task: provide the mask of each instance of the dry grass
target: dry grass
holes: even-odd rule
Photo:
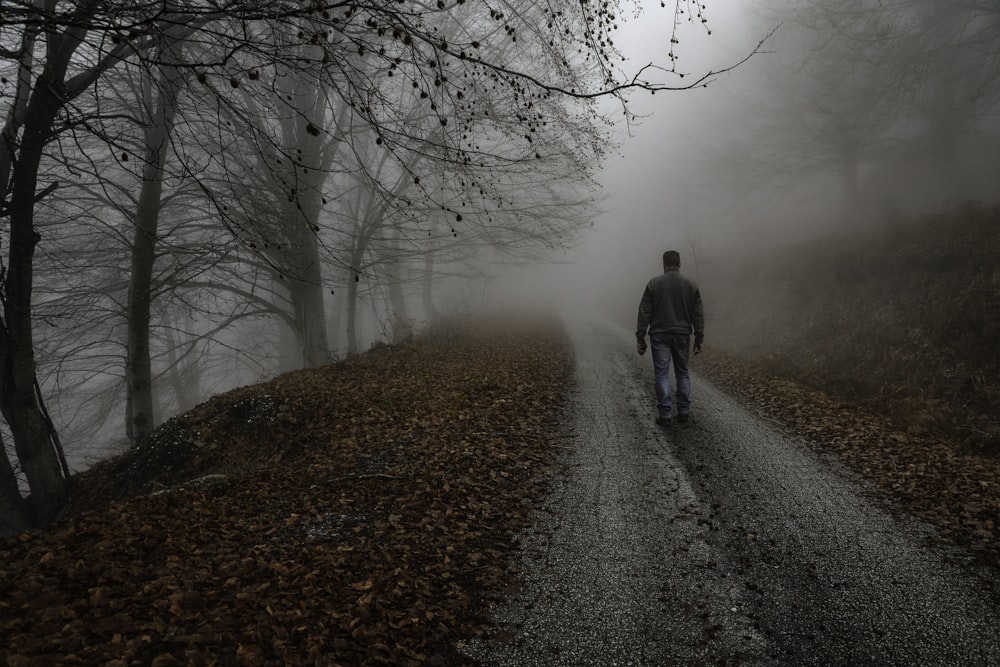
[[[753,266],[741,266],[723,283],[709,286],[713,343],[780,376],[791,378],[840,399],[883,413],[910,434],[943,436],[957,441],[968,451],[1000,455],[1000,209],[968,204],[946,214],[913,220],[903,220],[866,235],[829,239],[787,250]]]

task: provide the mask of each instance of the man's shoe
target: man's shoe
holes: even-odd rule
[[[688,423],[690,419],[690,415],[688,414],[678,414],[677,417],[678,422],[682,424]]]
[[[669,427],[671,424],[671,417],[656,417],[655,423],[660,426]]]

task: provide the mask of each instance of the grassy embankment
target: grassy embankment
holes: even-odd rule
[[[766,261],[736,269],[726,282],[705,283],[712,349],[698,361],[699,368],[731,391],[843,460],[891,496],[901,508],[936,525],[941,539],[968,547],[979,562],[1000,568],[1000,241],[1000,208],[965,207],[950,214],[906,221],[867,235],[829,239],[776,253]]]
[[[910,434],[944,436],[977,453],[1000,455],[1000,209],[966,205],[950,213],[900,222],[867,234],[825,239],[783,251],[756,264],[735,269],[725,288],[706,286],[714,301],[712,342],[761,369],[820,390],[831,396],[884,414]]]

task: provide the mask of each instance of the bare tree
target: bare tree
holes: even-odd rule
[[[249,175],[249,186],[258,190],[254,195],[241,186],[233,189],[244,196],[269,199],[267,204],[239,223],[242,241],[251,245],[271,270],[272,277],[287,290],[293,331],[299,348],[298,365],[313,366],[328,362],[330,353],[326,325],[325,293],[320,236],[321,213],[328,196],[324,186],[334,167],[341,144],[345,139],[336,122],[350,110],[346,101],[329,97],[329,82],[325,76],[321,49],[313,45],[299,49],[295,66],[279,66],[261,81],[254,92],[243,86],[243,108],[249,112],[241,119],[255,141],[249,152],[255,163]],[[273,91],[272,95],[259,94],[263,85]]]
[[[796,196],[816,198],[828,209],[839,200],[838,221],[869,223],[890,195],[890,186],[898,188],[914,183],[905,196],[928,201],[969,196],[970,168],[964,155],[981,119],[997,109],[1000,86],[995,75],[999,48],[985,36],[997,35],[998,11],[979,0],[932,2],[920,0],[875,1],[811,0],[800,2],[773,0],[758,5],[757,29],[780,24],[776,37],[768,43],[775,52],[761,64],[760,78],[750,79],[719,125],[727,128],[711,150],[711,172],[729,177],[726,186],[736,188],[748,198],[762,199],[762,192],[784,201]],[[923,179],[897,177],[904,170],[925,175]]]
[[[972,168],[963,154],[970,141],[981,142],[985,137],[979,132],[982,121],[997,110],[1000,102],[1000,82],[994,74],[1000,65],[1000,13],[995,3],[960,0],[944,2],[913,1],[908,3],[898,2],[894,4],[899,30],[892,59],[893,73],[903,84],[904,118],[913,129],[896,152],[896,160],[923,160],[933,166],[931,171],[942,186],[941,197],[954,199],[967,195]],[[1000,145],[998,137],[993,139],[993,151]]]
[[[133,68],[167,72],[174,66],[188,70],[220,107],[236,105],[234,94],[262,68],[276,62],[291,69],[313,67],[296,56],[306,46],[318,46],[330,89],[399,161],[392,178],[402,178],[413,155],[430,154],[457,167],[478,169],[479,175],[463,180],[466,192],[495,202],[508,165],[537,154],[554,99],[566,105],[610,95],[625,103],[628,91],[678,89],[699,86],[703,78],[676,87],[666,68],[623,74],[611,37],[625,9],[614,3],[564,3],[554,6],[512,1],[489,7],[456,1],[431,5],[397,3],[353,4],[267,0],[249,3],[168,1],[128,2],[34,0],[0,7],[0,54],[13,74],[0,155],[0,209],[7,223],[0,334],[0,408],[9,427],[20,467],[30,488],[30,510],[18,505],[3,468],[4,508],[18,518],[11,523],[47,522],[57,514],[67,494],[66,470],[54,428],[43,403],[36,379],[34,312],[35,251],[39,241],[36,211],[60,185],[44,167],[60,137],[94,131],[113,148],[118,138],[100,134],[101,109],[80,103],[87,92],[98,102],[110,71]],[[196,152],[175,140],[174,150],[184,171],[197,183],[215,218],[237,239],[245,231],[227,193],[215,192],[200,175],[230,173],[227,151],[188,160]],[[155,254],[154,199],[163,199],[152,184],[139,210],[134,290],[136,331],[140,328],[146,298],[153,299],[154,281],[144,278]],[[436,151],[430,150],[425,126],[416,131],[406,125],[393,87],[383,84],[392,77],[409,82],[426,103],[427,119],[446,129]],[[242,305],[233,302],[230,289],[213,327],[269,311],[251,291]],[[165,153],[164,134],[147,140],[146,179],[154,184]],[[493,133],[505,151],[491,154],[463,143],[463,133]],[[150,404],[132,405],[133,425],[144,431],[150,422]],[[165,45],[182,43],[195,55],[183,64],[169,57]],[[130,364],[130,383],[137,389],[152,372]],[[238,252],[211,252],[218,269],[238,257]],[[514,42],[520,56],[514,63],[503,58]],[[169,128],[169,104],[162,107],[161,129]],[[307,136],[324,130],[302,118]],[[598,121],[596,109],[583,107],[584,116]],[[317,288],[321,279],[308,276],[302,282]],[[136,344],[133,357],[137,365],[145,354]],[[657,72],[668,72],[666,81],[649,78]],[[320,266],[306,257],[302,266]],[[180,294],[178,286],[162,287]]]
[[[153,402],[153,376],[150,355],[150,311],[152,302],[154,265],[164,176],[179,96],[183,83],[180,58],[180,44],[162,36],[156,46],[156,70],[141,70],[141,108],[145,117],[143,125],[144,150],[140,191],[134,222],[135,232],[133,237],[127,313],[128,318],[126,376],[127,388],[126,424],[128,437],[134,443],[140,443],[151,433],[155,425]]]

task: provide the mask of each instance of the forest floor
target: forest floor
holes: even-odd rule
[[[412,344],[381,348],[332,366],[290,373],[267,383],[229,391],[162,426],[144,451],[104,463],[79,476],[72,514],[48,531],[22,534],[0,545],[0,664],[208,665],[213,664],[462,664],[461,641],[485,632],[487,601],[510,586],[515,535],[528,525],[533,501],[542,497],[548,476],[568,442],[560,420],[563,395],[572,381],[573,361],[564,336],[553,322],[517,326],[488,321],[475,326],[444,324]]]
[[[515,536],[527,526],[571,440],[563,413],[574,362],[565,333],[553,321],[518,323],[444,324],[412,344],[381,348],[339,364],[292,373],[269,382],[228,392],[165,424],[145,450],[94,467],[78,478],[74,507],[51,531],[26,533],[0,544],[0,664],[213,664],[223,656],[239,664],[464,664],[463,643],[488,631],[490,603],[517,585]],[[993,526],[1000,509],[1000,467],[996,459],[968,455],[946,442],[908,436],[883,419],[709,349],[696,360],[698,370],[792,431],[837,452],[907,510],[940,525],[942,538],[967,547],[982,564],[1000,566]]]
[[[726,389],[836,453],[908,511],[937,525],[943,537],[969,547],[981,561],[1000,563],[1000,466],[1000,206],[967,202],[932,215],[898,217],[851,231],[845,230],[791,246],[779,247],[710,272],[707,305],[713,309],[707,341],[733,353],[725,358],[719,352],[705,359],[704,369]]]
[[[735,358],[714,349],[698,357],[700,370],[749,408],[812,443],[818,450],[832,453],[874,486],[895,507],[935,525],[941,541],[962,546],[973,563],[1000,569],[1000,543],[996,536],[1000,528],[1000,458],[969,447],[959,441],[928,433],[915,433],[881,413],[840,399],[771,371],[763,364]]]

